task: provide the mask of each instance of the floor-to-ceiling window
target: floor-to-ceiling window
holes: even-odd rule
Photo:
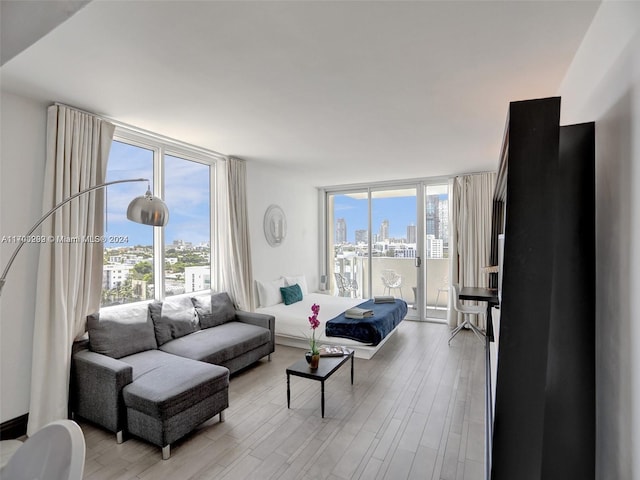
[[[380,295],[390,295],[406,300],[410,308],[407,318],[439,321],[445,319],[448,296],[448,183],[441,181],[437,183],[420,181],[414,183],[380,184],[343,189],[325,189],[326,211],[326,271],[329,288],[336,295],[369,298]]]
[[[425,250],[424,261],[426,278],[424,291],[425,315],[427,319],[446,321],[446,313],[449,295],[449,188],[447,183],[438,183],[425,185],[425,209],[424,240]]]
[[[385,187],[371,188],[372,255],[370,264],[372,296],[391,295],[405,300],[409,307],[408,317],[417,317],[416,311],[419,275],[420,255],[417,232],[418,222],[417,186],[383,188]]]
[[[147,178],[153,194],[163,199],[169,208],[169,222],[164,228],[141,225],[128,221],[124,213],[130,200],[145,193],[147,186],[142,183],[126,183],[109,186],[106,196],[106,218],[102,302],[103,306],[140,301],[211,288],[213,263],[211,246],[213,193],[215,157],[176,142],[166,143],[160,139],[118,129],[114,137],[107,167],[107,181],[135,178]]]
[[[335,295],[350,296],[361,298],[370,294],[364,275],[364,264],[368,261],[369,251],[369,208],[368,191],[355,190],[350,192],[340,193],[332,193],[327,196],[329,219],[327,225],[328,284]]]
[[[165,201],[171,209],[171,220],[164,230],[164,288],[165,296],[176,294],[211,289],[211,184],[210,165],[202,163],[177,155],[165,155],[164,164],[164,189]]]

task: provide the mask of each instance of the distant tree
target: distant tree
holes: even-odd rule
[[[200,255],[196,253],[186,253],[180,257],[180,262],[188,266],[194,266],[206,264],[205,259]]]
[[[133,270],[135,279],[142,279],[145,275],[153,273],[153,266],[151,262],[147,261],[143,261],[134,265]]]
[[[104,306],[127,303],[141,299],[138,297],[134,297],[131,279],[128,279],[123,282],[118,284],[113,289],[103,290],[102,294],[101,305]]]
[[[181,261],[179,261],[173,265],[172,266],[172,272],[175,273],[184,273],[186,265]]]

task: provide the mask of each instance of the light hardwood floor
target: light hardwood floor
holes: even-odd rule
[[[427,479],[478,480],[483,478],[484,446],[484,360],[482,343],[469,331],[463,331],[447,346],[449,330],[445,325],[404,321],[397,332],[371,360],[355,359],[355,383],[351,387],[348,363],[335,373],[325,384],[326,406],[325,419],[320,414],[320,383],[291,376],[291,410],[286,405],[286,367],[304,355],[302,350],[277,345],[271,362],[264,360],[232,378],[230,384],[230,404],[224,424],[215,417],[172,446],[170,460],[162,461],[160,449],[135,438],[116,444],[114,435],[79,419],[87,444],[85,480],[168,479],[184,480],[281,479]]]

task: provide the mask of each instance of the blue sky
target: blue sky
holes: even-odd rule
[[[165,201],[169,209],[169,222],[165,229],[165,243],[169,244],[178,239],[192,242],[196,244],[210,240],[209,208],[209,166],[166,155],[165,160]],[[137,182],[114,185],[107,188],[107,205],[106,236],[128,236],[128,243],[107,244],[104,246],[153,245],[153,227],[137,224],[126,219],[126,211],[129,203],[134,197],[145,194],[147,186],[144,182]],[[153,151],[114,141],[110,153],[107,172],[107,181],[132,178],[144,178],[153,179]]]
[[[417,225],[416,214],[416,196],[405,196],[403,197],[373,198],[372,205],[372,233],[379,233],[380,226],[384,219],[389,220],[389,233],[392,238],[405,238],[407,233],[407,225]],[[356,199],[343,195],[334,195],[334,219],[344,218],[347,226],[347,242],[355,242],[355,230],[368,230],[368,207],[366,199]]]

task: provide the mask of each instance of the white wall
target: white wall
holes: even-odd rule
[[[318,289],[318,192],[304,176],[247,162],[248,203],[254,279],[268,280],[283,275],[306,274],[309,290]],[[2,92],[1,102],[0,135],[0,236],[23,235],[41,215],[44,178],[46,132],[46,105],[26,98]],[[0,299],[0,423],[16,418],[28,412],[29,405],[34,305],[33,299],[38,253],[32,245],[25,245],[13,265]],[[281,205],[287,217],[288,233],[281,246],[275,248],[268,245],[263,234],[263,217],[267,207],[272,204]],[[0,264],[3,269],[13,250],[13,244],[0,243]]]
[[[24,235],[40,217],[42,212],[42,193],[44,178],[46,131],[46,105],[3,92],[1,97],[0,142],[1,175],[0,180],[0,236]],[[29,406],[32,341],[35,308],[33,299],[38,255],[37,245],[26,244],[20,252],[7,276],[7,281],[0,298],[0,422],[11,420],[28,412]],[[5,242],[0,242],[0,263],[3,270],[17,244],[8,242],[5,237]]]
[[[319,289],[319,273],[318,192],[307,177],[297,174],[292,174],[287,171],[247,162],[248,209],[251,240],[253,274],[255,280],[266,281],[275,279],[283,275],[305,274],[308,287],[311,292]],[[265,212],[271,204],[279,205],[285,213],[287,225],[287,234],[281,245],[272,248],[267,242],[263,232],[263,220]]]
[[[596,121],[596,323],[597,443],[596,466],[598,479],[640,479],[640,344],[640,172],[640,2],[603,2],[569,70],[559,93],[562,97],[562,124]]]

